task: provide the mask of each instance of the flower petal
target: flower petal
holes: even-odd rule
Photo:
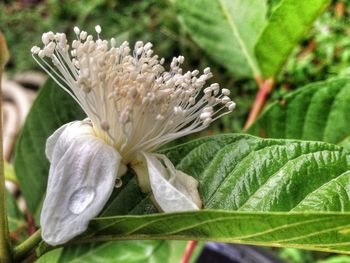
[[[58,245],[64,243],[85,231],[90,220],[99,214],[110,196],[114,187],[117,173],[120,165],[121,157],[119,153],[112,147],[106,144],[101,140],[93,135],[91,126],[83,122],[74,122],[66,125],[55,132],[49,139],[47,145],[52,148],[46,150],[51,161],[46,197],[44,201],[41,217],[42,237],[49,245]]]
[[[164,212],[172,212],[192,210],[198,210],[201,206],[201,202],[197,188],[199,183],[192,177],[176,169],[171,162],[165,155],[148,153],[143,153],[146,160],[151,188],[156,201]]]
[[[46,143],[46,147],[45,152],[47,158],[51,163],[52,159],[52,156],[57,142],[61,135],[70,124],[72,124],[73,123],[68,123],[62,126],[58,129],[47,139]]]
[[[45,152],[48,159],[51,162],[54,150],[58,150],[65,151],[68,146],[67,145],[73,139],[77,136],[82,135],[92,135],[93,133],[92,128],[88,121],[73,121],[62,126],[58,129],[47,139]],[[61,136],[63,132],[68,132],[69,130],[70,136]],[[60,147],[56,147],[56,143],[60,138]],[[66,128],[71,127],[68,129]]]

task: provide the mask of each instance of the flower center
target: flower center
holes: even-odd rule
[[[42,49],[36,46],[32,48],[33,56],[48,74],[77,101],[92,122],[96,135],[115,147],[127,162],[139,151],[151,152],[162,145],[172,140],[204,129],[213,121],[234,109],[235,103],[228,97],[230,92],[226,89],[221,90],[217,82],[204,89],[206,81],[212,77],[209,67],[200,75],[198,70],[183,72],[181,65],[184,61],[184,57],[180,56],[172,59],[169,72],[163,67],[164,59],[159,59],[157,55],[153,55],[152,44],[137,41],[132,52],[127,41],[118,46],[114,37],[108,41],[100,39],[101,28],[96,26],[98,37],[95,41],[93,36],[84,31],[74,28],[77,38],[69,47],[65,34],[50,32],[43,34],[42,40],[45,45]]]

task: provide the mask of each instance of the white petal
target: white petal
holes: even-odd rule
[[[46,197],[44,201],[41,217],[42,237],[49,245],[58,245],[64,243],[85,231],[90,220],[99,214],[110,196],[113,190],[121,159],[119,153],[112,147],[106,144],[101,140],[93,135],[93,131],[88,124],[81,122],[75,122],[67,125],[61,130],[59,129],[53,136],[48,144],[52,149],[47,150],[51,158],[51,163]]]
[[[156,201],[164,212],[172,212],[192,210],[198,210],[201,206],[201,202],[197,188],[199,183],[192,177],[176,169],[168,158],[164,155],[147,153],[143,153],[146,160],[151,188]]]
[[[47,139],[45,152],[48,159],[51,163],[54,148],[56,151],[60,149],[60,150],[65,151],[66,149],[66,144],[68,143],[69,144],[71,140],[75,138],[75,136],[84,135],[89,135],[93,134],[92,127],[88,125],[86,121],[73,121],[62,126],[58,129]],[[61,136],[63,132],[69,132],[70,136]],[[59,148],[57,147],[55,148],[58,139],[60,139],[60,144],[61,144]],[[69,127],[69,130],[66,129]]]
[[[68,123],[62,126],[58,129],[47,139],[46,143],[46,147],[45,151],[47,159],[51,162],[52,158],[52,155],[57,142],[60,136],[64,131],[67,127],[67,126],[71,124],[72,123]]]

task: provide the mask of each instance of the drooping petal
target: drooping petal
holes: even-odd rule
[[[197,188],[199,183],[194,178],[176,169],[171,162],[165,155],[148,153],[143,153],[147,164],[147,166],[150,184],[155,200],[164,212],[174,212],[192,210],[198,210],[201,206],[201,200]]]
[[[44,201],[41,217],[42,237],[49,245],[58,245],[64,243],[85,231],[90,220],[99,214],[110,196],[113,190],[121,159],[120,154],[112,147],[106,144],[100,139],[94,136],[91,126],[83,122],[73,122],[58,130],[48,140],[47,147],[52,147],[46,151],[51,162],[46,197]]]

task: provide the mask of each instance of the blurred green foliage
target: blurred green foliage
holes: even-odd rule
[[[210,133],[220,130],[226,132],[236,132],[241,130],[252,103],[257,86],[255,82],[247,79],[238,81],[224,68],[215,62],[192,41],[191,37],[183,29],[171,0],[136,0],[128,1],[96,0],[80,1],[66,0],[28,1],[6,1],[0,3],[0,27],[4,33],[10,48],[11,56],[7,71],[11,74],[27,70],[39,69],[36,63],[31,59],[29,49],[40,42],[42,32],[52,31],[65,32],[72,37],[72,28],[76,25],[85,30],[93,32],[95,24],[100,24],[103,30],[102,35],[108,38],[115,36],[119,42],[128,40],[131,44],[138,40],[150,41],[154,44],[155,52],[169,61],[173,56],[184,55],[186,59],[184,66],[185,70],[195,68],[204,69],[209,64],[214,74],[213,81],[218,82],[221,86],[232,89],[232,95],[238,106],[234,114],[225,117],[221,122],[216,124]],[[350,72],[349,64],[350,52],[350,30],[347,26],[350,15],[350,0],[344,1],[335,1],[320,18],[302,43],[295,50],[277,79],[277,88],[271,96],[272,100],[278,98],[289,90],[297,88],[314,81],[326,79],[333,76],[346,75]],[[269,0],[269,14],[279,4],[280,0]]]
[[[283,71],[278,78],[278,82],[286,89],[292,89],[297,88],[314,81],[324,80],[331,77],[340,76],[348,76],[350,72],[350,30],[349,26],[350,12],[350,1],[335,1],[315,24],[311,31],[300,46],[296,47],[293,54],[289,59]]]

